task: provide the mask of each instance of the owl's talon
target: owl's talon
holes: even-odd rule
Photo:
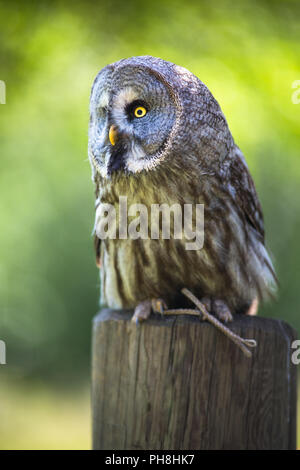
[[[137,325],[143,321],[144,321],[150,316],[151,312],[151,301],[147,300],[142,302],[135,307],[134,313],[131,319],[131,321]]]
[[[151,304],[153,312],[156,313],[163,314],[166,309],[168,308],[164,300],[159,298],[157,299],[152,299]]]
[[[209,297],[202,297],[200,301],[204,306],[208,312],[211,312],[212,301],[211,300]]]
[[[224,323],[232,322],[233,318],[233,317],[229,308],[225,302],[219,299],[215,299],[208,297],[204,297],[199,300],[199,301],[205,308],[206,309],[208,313],[212,314],[217,318]]]
[[[225,302],[217,299],[218,300],[212,300],[212,304],[211,309],[213,314],[220,320],[225,323],[231,322],[233,319],[233,317],[229,308]]]

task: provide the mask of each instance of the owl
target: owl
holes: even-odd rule
[[[235,143],[219,105],[206,86],[187,69],[164,60],[149,56],[141,56],[122,60],[104,67],[98,74],[92,87],[90,103],[89,154],[96,195],[96,214],[94,230],[97,263],[100,267],[101,304],[113,308],[134,308],[133,320],[139,321],[147,318],[152,310],[161,312],[165,307],[187,306],[181,292],[185,286],[204,303],[208,311],[224,321],[231,321],[233,313],[252,313],[258,301],[273,297],[277,281],[271,260],[265,246],[262,209],[243,154]],[[118,227],[115,237],[102,237],[100,209],[108,205],[114,208],[116,217],[120,217],[120,198],[126,196],[128,206],[137,204],[147,208],[163,204],[185,208],[186,204],[204,206],[204,234],[202,248],[187,251],[184,237],[123,237]]]

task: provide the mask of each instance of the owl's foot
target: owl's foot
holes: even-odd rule
[[[149,299],[138,304],[135,308],[134,313],[131,319],[131,321],[137,324],[141,322],[146,320],[150,315],[151,311],[151,302]]]
[[[151,313],[151,309],[154,313],[165,314],[183,313],[195,314],[200,311],[193,309],[181,309],[169,310],[164,300],[159,298],[144,301],[138,304],[135,309],[131,321],[137,324],[148,319]],[[208,312],[216,316],[220,320],[225,323],[231,322],[234,319],[229,308],[225,302],[219,299],[212,299],[208,297],[205,297],[198,301],[205,307]]]
[[[208,313],[212,314],[220,320],[225,323],[231,322],[233,319],[233,317],[229,308],[225,302],[219,299],[212,299],[209,297],[204,297],[199,300],[199,301],[205,308],[206,309]]]
[[[166,309],[168,308],[164,300],[160,298],[156,298],[158,299],[152,299],[151,304],[153,312],[156,313],[163,314]]]
[[[208,313],[212,314],[224,323],[232,322],[233,317],[229,308],[225,302],[219,299],[212,299],[208,297],[204,297],[197,301],[201,303]],[[183,308],[169,310],[164,300],[162,299],[152,299],[151,303],[153,312],[156,313],[171,315],[174,314],[187,314],[196,315],[200,313],[198,309]]]
[[[162,314],[167,307],[167,306],[163,299],[157,299],[147,300],[142,302],[137,305],[134,311],[131,321],[137,324],[148,319],[151,313],[151,309],[154,313],[158,313]]]
[[[217,299],[213,300],[211,300],[211,313],[212,313],[220,320],[225,323],[231,322],[233,319],[232,313],[227,305],[224,301]]]

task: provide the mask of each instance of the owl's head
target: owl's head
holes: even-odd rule
[[[204,84],[188,70],[166,61],[149,56],[144,56],[121,60],[102,69],[96,77],[92,89],[90,104],[89,157],[93,168],[104,178],[110,177],[113,172],[136,173],[153,170],[165,161],[176,160],[180,166],[180,159],[189,158],[207,161],[213,158],[225,157],[232,142],[231,136],[225,119],[218,104]]]

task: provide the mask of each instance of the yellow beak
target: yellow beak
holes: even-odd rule
[[[112,125],[109,130],[109,138],[111,145],[115,146],[118,136],[118,130],[116,126],[114,125]]]

